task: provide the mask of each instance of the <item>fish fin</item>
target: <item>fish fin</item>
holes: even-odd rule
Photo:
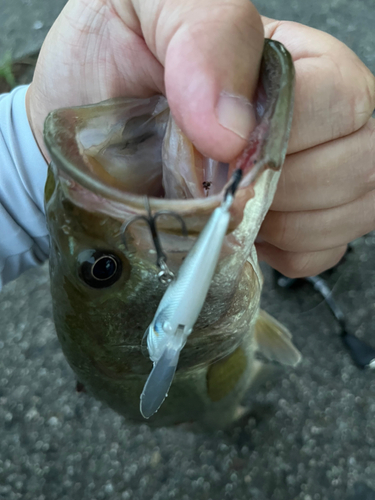
[[[276,361],[285,365],[297,366],[301,359],[301,355],[292,342],[292,336],[287,328],[263,310],[260,310],[258,318],[255,327],[255,337],[261,354],[271,361]]]
[[[206,377],[207,385],[207,394],[212,402],[218,402],[226,396],[233,390],[245,371],[247,364],[247,359],[244,350],[239,346],[234,352],[227,356],[212,364],[208,369]]]
[[[169,389],[172,383],[178,362],[181,349],[176,349],[170,346],[167,346],[159,360],[155,362],[152,370],[143,389],[140,399],[140,411],[143,417],[147,419],[151,417],[160,407],[168,394]]]

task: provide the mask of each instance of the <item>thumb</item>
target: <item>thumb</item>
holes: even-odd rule
[[[254,6],[247,0],[197,0],[188,2],[190,7],[179,20],[179,25],[166,47],[164,64],[166,93],[172,113],[177,123],[201,153],[216,160],[228,162],[241,152],[245,145],[248,136],[255,126],[255,113],[251,101],[256,87],[263,46],[263,26],[259,15]]]

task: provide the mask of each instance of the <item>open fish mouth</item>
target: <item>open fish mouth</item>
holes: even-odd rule
[[[243,170],[243,180],[232,208],[232,229],[240,223],[245,203],[254,196],[254,184],[261,173],[266,169],[279,170],[284,160],[291,123],[293,92],[294,71],[290,56],[280,43],[267,40],[265,45],[257,91],[255,96],[257,125],[250,137],[247,146],[241,155],[228,165],[201,155],[187,139],[171,117],[166,99],[162,96],[155,96],[145,99],[116,98],[98,104],[54,111],[48,117],[45,124],[45,140],[54,163],[67,181],[67,190],[74,202],[89,209],[100,211],[123,220],[135,215],[145,214],[144,196],[150,197],[150,206],[154,211],[165,209],[172,210],[189,219],[189,231],[201,231],[209,215],[221,202],[223,190],[236,167]]]

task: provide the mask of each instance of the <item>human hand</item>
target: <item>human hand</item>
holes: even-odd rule
[[[87,104],[118,96],[133,96],[144,97],[157,93],[166,93],[176,120],[201,152],[222,161],[231,160],[245,145],[243,138],[254,125],[250,106],[234,106],[235,110],[226,114],[228,128],[219,125],[217,109],[220,95],[223,91],[248,98],[252,96],[256,83],[263,42],[262,29],[259,18],[253,6],[246,0],[237,0],[230,3],[216,0],[160,1],[100,0],[70,0],[49,33],[40,55],[33,82],[28,92],[28,114],[37,142],[48,159],[42,136],[44,120],[49,111],[60,107]],[[374,215],[374,119],[369,119],[375,104],[374,78],[354,54],[343,44],[326,34],[298,24],[265,19],[266,36],[282,41],[293,55],[296,67],[296,97],[295,112],[288,154],[274,202],[259,234],[263,241],[257,245],[260,257],[285,274],[291,276],[313,275],[332,266],[341,258],[349,241],[375,228]],[[225,118],[221,113],[220,121],[224,124]],[[227,129],[236,129],[239,135]]]
[[[256,124],[252,106],[245,104],[252,96],[256,86],[263,45],[263,25],[255,7],[247,0],[187,0],[183,2],[179,0],[70,0],[51,29],[41,50],[33,81],[27,93],[28,117],[36,139],[46,159],[49,155],[43,143],[43,123],[48,113],[57,108],[94,103],[119,96],[144,97],[160,93],[166,94],[174,118],[190,139],[202,153],[222,161],[229,161],[243,149],[246,143],[245,139]],[[219,97],[223,92],[236,95],[240,98]]]
[[[375,117],[370,118],[375,107],[375,77],[349,48],[330,35],[296,23],[275,21],[264,17],[265,36],[282,42],[293,56],[296,72],[296,90],[293,122],[287,156],[273,203],[260,230],[257,247],[259,257],[288,277],[303,277],[317,274],[335,265],[346,251],[347,243],[375,229]]]

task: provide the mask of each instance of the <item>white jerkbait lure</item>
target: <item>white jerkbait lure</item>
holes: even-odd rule
[[[140,398],[140,410],[143,418],[149,418],[159,409],[167,395],[175,374],[180,354],[196,322],[204,304],[217,264],[230,219],[230,214],[229,210],[234,200],[234,196],[242,177],[241,169],[234,171],[231,182],[225,193],[223,201],[219,207],[215,209],[206,225],[200,234],[195,244],[181,266],[177,276],[169,285],[160,302],[152,322],[147,331],[147,345],[150,358],[153,362],[153,368],[146,382]]]

